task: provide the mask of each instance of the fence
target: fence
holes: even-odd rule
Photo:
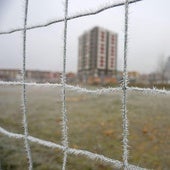
[[[22,77],[22,82],[7,82],[1,81],[0,84],[2,86],[6,86],[15,85],[13,86],[22,85],[22,108],[23,118],[24,134],[18,134],[10,132],[1,127],[0,128],[0,133],[16,139],[24,139],[25,143],[25,146],[29,164],[28,169],[31,170],[33,169],[33,163],[31,155],[31,151],[29,141],[51,148],[56,148],[62,150],[64,155],[63,160],[62,170],[66,170],[67,156],[69,154],[80,155],[84,156],[93,160],[99,160],[112,165],[112,166],[120,169],[122,168],[126,170],[129,169],[144,169],[137,166],[132,165],[128,163],[128,129],[127,106],[127,91],[135,91],[143,93],[152,94],[164,94],[169,95],[170,91],[164,90],[146,88],[128,87],[127,62],[128,38],[128,16],[129,4],[140,1],[142,0],[126,0],[119,3],[111,3],[96,10],[92,10],[91,12],[83,12],[76,15],[68,16],[68,0],[65,0],[65,14],[63,18],[57,19],[44,24],[34,25],[36,26],[27,27],[28,4],[28,0],[25,0],[25,4],[24,23],[23,28],[12,29],[8,31],[0,32],[0,35],[13,33],[19,31],[23,31],[23,54]],[[125,18],[124,43],[124,60],[123,81],[121,86],[116,88],[106,88],[94,90],[90,90],[76,86],[73,86],[66,84],[66,64],[67,40],[67,24],[68,20],[72,20],[79,17],[94,15],[99,13],[110,8],[112,8],[123,5],[125,6]],[[123,146],[123,151],[122,155],[123,161],[120,161],[105,157],[105,156],[93,153],[85,150],[75,149],[69,147],[68,134],[67,116],[66,103],[66,89],[75,91],[77,92],[95,94],[103,94],[114,93],[118,91],[122,91],[122,124],[123,132],[122,136]],[[59,22],[64,22],[64,34],[63,45],[64,43],[63,52],[63,70],[60,84],[53,84],[47,83],[43,84],[33,83],[26,83],[25,79],[26,65],[26,48],[27,36],[26,32],[31,29],[37,29],[35,28],[45,27]],[[55,143],[30,136],[28,131],[27,112],[27,105],[26,98],[27,100],[26,91],[26,86],[33,86],[62,87],[62,126],[63,146]]]

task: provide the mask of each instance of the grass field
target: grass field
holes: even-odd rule
[[[100,96],[84,94],[79,94],[72,92],[67,92],[67,103],[69,134],[69,146],[74,148],[87,150],[95,153],[102,154],[113,159],[122,160],[122,140],[121,99],[120,94],[111,95],[102,95]],[[147,168],[152,169],[168,170],[170,166],[170,96],[158,95],[145,95],[137,93],[130,93],[128,99],[129,136],[129,149],[130,153],[129,158],[129,162],[136,165]],[[62,135],[61,134],[61,94],[60,89],[54,88],[51,89],[47,88],[27,87],[27,97],[29,134],[35,137],[61,144]],[[12,132],[23,133],[21,105],[21,87],[0,87],[0,126]],[[23,143],[23,141],[10,138],[0,134],[0,161],[2,170],[27,170],[27,161]],[[54,150],[31,143],[32,156],[35,170],[59,170],[62,166],[63,153],[58,150]],[[69,155],[67,166],[69,170],[109,170],[114,169],[109,165],[104,164],[98,161],[93,161],[84,157],[79,156]]]

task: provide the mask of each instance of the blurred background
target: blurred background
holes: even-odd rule
[[[68,21],[67,64],[66,75],[68,84],[79,85],[94,90],[103,87],[118,87],[122,81],[123,57],[124,23],[124,7],[122,6],[106,10],[96,15],[79,18]],[[128,60],[128,66],[129,86],[147,87],[170,88],[170,1],[166,0],[144,0],[130,5],[129,13]],[[69,139],[69,147],[88,150],[94,153],[102,154],[111,158],[122,161],[122,134],[121,101],[121,92],[114,94],[93,95],[87,94],[81,94],[67,90],[66,97],[68,115]],[[170,128],[169,124],[170,120],[169,112],[170,108],[169,102],[170,98],[168,95],[144,94],[133,92],[128,92],[128,116],[130,124],[129,129],[129,148],[130,152],[129,163],[146,168],[162,170],[168,170],[170,166],[170,150],[169,146]],[[60,83],[62,69],[63,55],[63,31],[64,26],[62,22],[42,28],[27,30],[26,68],[26,81],[42,83],[48,82],[53,83]],[[27,109],[29,134],[38,138],[51,141],[60,144],[62,139],[61,128],[62,118],[61,111],[62,107],[61,88],[33,87],[27,86]],[[0,35],[0,81],[21,81],[22,58],[22,46],[23,44],[22,31],[10,34]],[[11,132],[23,134],[21,102],[21,86],[0,86],[0,126]],[[27,169],[28,166],[23,141],[12,139],[0,134],[0,170]],[[28,11],[28,26],[32,26],[48,22],[64,16],[64,0],[30,0]],[[24,1],[18,0],[0,0],[0,32],[23,27],[24,11]],[[33,167],[37,170],[46,170],[61,169],[62,165],[63,153],[59,150],[53,150],[31,143],[31,147],[33,159]],[[83,157],[77,157],[69,154],[67,167],[71,170],[79,169],[86,170],[110,170],[114,168],[109,165],[97,161],[89,160]],[[84,1],[74,0],[70,0],[69,3],[68,15],[71,16],[86,11],[91,11],[118,1],[100,0],[88,0]]]
[[[130,5],[129,37],[128,64],[129,78],[135,81],[138,79],[138,83],[143,82],[149,83],[154,82],[155,84],[160,82],[164,83],[169,81],[169,76],[170,58],[170,50],[169,46],[170,42],[170,22],[169,20],[170,12],[168,8],[170,2],[166,0],[146,0]],[[105,11],[96,15],[75,19],[68,22],[68,26],[67,61],[67,72],[74,73],[77,77],[78,70],[79,46],[80,48],[79,37],[83,35],[85,31],[89,31],[95,27],[103,28],[106,30],[114,32],[117,34],[116,51],[117,49],[116,60],[116,70],[118,74],[118,80],[121,79],[123,64],[123,57],[124,7],[117,7]],[[47,27],[35,29],[27,31],[27,54],[26,67],[28,70],[39,71],[62,72],[62,58],[63,36],[63,23],[58,23]],[[22,53],[22,32],[18,32],[8,35],[0,35],[0,69],[21,69]],[[56,1],[52,0],[48,1],[44,0],[37,0],[35,1],[29,1],[28,18],[28,26],[31,26],[47,22],[58,18],[62,18],[64,14],[64,6],[62,1]],[[17,0],[15,2],[11,0],[0,0],[1,16],[1,26],[0,31],[5,31],[14,28],[23,28],[23,1]],[[112,1],[97,0],[81,2],[77,0],[69,1],[69,16],[85,11],[97,9],[97,8],[111,3]]]

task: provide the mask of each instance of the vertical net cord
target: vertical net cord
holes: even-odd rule
[[[32,170],[33,166],[32,168],[32,160],[30,147],[28,141],[28,133],[27,116],[27,112],[26,107],[27,103],[26,99],[27,101],[26,90],[25,80],[26,68],[26,31],[27,23],[28,7],[28,0],[25,0],[24,9],[25,7],[24,12],[24,22],[23,39],[23,59],[22,76],[22,104],[23,118],[24,134],[25,146],[26,150],[29,163],[29,170]]]
[[[68,9],[68,0],[65,0],[64,9],[64,39],[63,56],[63,64],[62,81],[62,126],[63,138],[64,154],[62,170],[65,170],[66,168],[67,157],[68,141],[68,133],[67,120],[68,122],[67,118],[66,101],[66,61],[67,45],[67,25]]]
[[[129,4],[128,0],[125,0],[125,19],[124,41],[124,61],[123,78],[123,82],[122,87],[123,91],[122,102],[122,115],[123,133],[123,166],[124,170],[127,170],[128,168],[128,126],[127,109],[127,86],[128,82],[127,67],[127,59],[128,41],[128,16]]]

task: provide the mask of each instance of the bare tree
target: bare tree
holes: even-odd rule
[[[156,71],[159,76],[160,76],[160,80],[162,84],[166,83],[166,78],[165,74],[166,70],[166,60],[164,55],[160,55],[158,59],[157,71]]]
[[[168,84],[170,81],[170,56],[169,56],[166,61],[165,68],[165,77]]]

